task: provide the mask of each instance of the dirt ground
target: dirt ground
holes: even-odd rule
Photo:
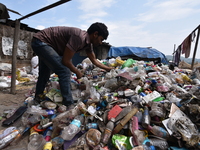
[[[0,89],[0,115],[1,117],[6,110],[11,110],[16,109],[24,104],[24,100],[26,99],[25,94],[26,94],[36,85],[32,84],[21,84],[16,86],[16,94],[10,94],[10,88],[6,89]],[[22,136],[20,141],[16,144],[18,145],[10,145],[4,148],[3,150],[27,150],[28,138],[29,134],[28,132],[23,135],[25,136]],[[4,121],[4,117],[0,122],[1,123],[0,130],[3,130],[7,128],[12,126],[19,127],[21,124],[21,118],[20,118],[11,125],[7,127],[2,126],[2,122]]]

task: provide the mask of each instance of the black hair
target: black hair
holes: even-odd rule
[[[99,36],[101,36],[105,39],[107,39],[107,38],[109,34],[107,27],[105,24],[99,22],[95,22],[97,23],[94,23],[89,27],[87,31],[89,35],[90,34],[91,34],[95,32],[96,31],[97,31]]]

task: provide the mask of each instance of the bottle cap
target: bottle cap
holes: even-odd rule
[[[115,118],[113,118],[109,119],[113,122],[115,122]]]

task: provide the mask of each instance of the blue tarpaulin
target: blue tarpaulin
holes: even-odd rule
[[[160,62],[164,64],[168,64],[168,61],[165,55],[159,51],[155,49],[151,48],[134,47],[127,46],[123,47],[113,47],[111,46],[108,53],[108,58],[113,58],[113,57],[115,58],[119,56],[121,57],[126,56],[132,57],[132,58],[140,60],[160,60]]]

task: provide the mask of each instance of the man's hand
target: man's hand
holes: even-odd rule
[[[83,75],[84,74],[79,71],[76,75],[78,80],[79,79],[83,76]]]
[[[115,68],[113,67],[109,67],[104,70],[109,71]]]

